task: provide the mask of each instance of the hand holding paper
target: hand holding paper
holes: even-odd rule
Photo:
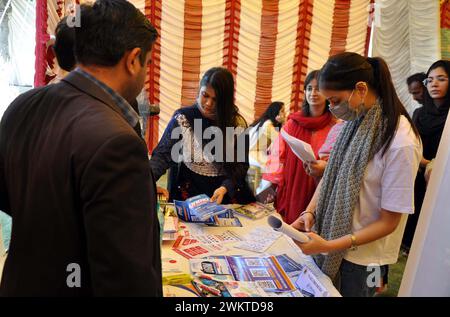
[[[310,238],[305,234],[299,231],[291,226],[287,224],[277,217],[272,215],[271,214],[268,218],[268,222],[271,227],[275,230],[281,232],[285,234],[291,238],[302,243],[306,243],[306,242],[310,241]]]
[[[315,162],[316,160],[314,152],[310,144],[307,143],[290,135],[283,129],[281,131],[281,135],[286,142],[297,157],[303,162]]]

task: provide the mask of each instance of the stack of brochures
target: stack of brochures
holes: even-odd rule
[[[178,235],[179,228],[178,221],[178,217],[171,216],[168,216],[164,217],[163,237],[163,241],[171,240],[175,240],[178,238],[179,234]]]
[[[242,226],[242,225],[238,218],[234,217],[233,210],[222,205],[220,205],[214,202],[210,202],[210,198],[206,195],[202,194],[202,195],[195,196],[183,201],[174,200],[174,202],[177,214],[180,219],[187,222],[200,223],[215,226]]]

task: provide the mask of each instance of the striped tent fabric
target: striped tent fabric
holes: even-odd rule
[[[51,45],[50,35],[54,35],[55,29],[58,23],[65,15],[70,14],[70,8],[74,5],[80,4],[80,0],[36,0],[36,44],[35,53],[36,57],[35,64],[35,77],[34,84],[36,87],[47,84],[50,81],[56,76],[55,71],[55,66],[56,60]]]
[[[135,0],[131,2],[145,14],[156,28],[160,36],[154,48],[153,57],[154,62],[149,68],[146,85],[151,103],[160,105],[161,112],[159,116],[152,118],[147,131],[147,139],[150,150],[155,146],[175,110],[194,103],[197,95],[199,81],[203,73],[211,67],[220,66],[228,68],[234,74],[236,87],[235,103],[249,124],[262,114],[271,101],[283,101],[291,111],[299,110],[304,96],[303,83],[308,72],[320,68],[330,55],[345,51],[352,51],[366,55],[370,30],[368,26],[371,0],[170,0]],[[45,2],[46,14],[42,14],[41,18],[46,18],[47,27],[37,31],[37,38],[45,38],[45,34],[51,34],[60,16],[57,12],[68,0],[37,1],[39,6]],[[44,78],[36,74],[36,85],[44,84]],[[36,63],[37,71],[42,71],[42,65]]]
[[[440,15],[441,26],[440,24],[441,30],[441,48],[442,58],[449,60],[450,60],[450,1],[448,0],[441,0],[441,5],[440,9],[441,17]]]

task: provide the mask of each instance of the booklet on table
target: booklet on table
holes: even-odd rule
[[[202,194],[190,198],[184,201],[173,200],[177,214],[180,219],[187,222],[202,223],[212,226],[231,227],[241,227],[242,225],[238,218],[234,217],[233,210],[222,205],[220,205],[214,202],[210,202],[210,198],[206,194]]]

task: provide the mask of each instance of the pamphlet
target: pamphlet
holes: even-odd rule
[[[175,258],[171,257],[162,257],[161,261],[162,263],[162,270],[163,274],[166,273],[182,273],[183,269],[183,268],[180,261]]]
[[[183,247],[173,248],[174,251],[179,254],[188,259],[196,258],[200,258],[226,252],[228,249],[224,246],[220,244],[202,245],[204,244],[196,243],[195,244],[191,244]]]
[[[275,190],[271,185],[256,195],[256,197],[255,197],[257,201],[263,204],[266,204],[273,203],[276,197],[276,192]]]
[[[163,236],[162,240],[165,241],[175,240],[178,238],[179,234],[178,220],[179,220],[177,216],[167,216],[164,217],[164,221]]]
[[[311,292],[296,289],[295,285],[290,278],[300,275],[304,267],[285,254],[276,256],[260,257],[230,256],[211,256],[199,259],[190,259],[189,261],[191,272],[197,278],[212,280],[223,283],[232,297],[256,297],[260,296],[301,297]]]
[[[232,297],[266,297],[268,296],[264,289],[260,287],[257,283],[253,282],[239,281],[224,281],[223,283],[226,288],[231,296]]]
[[[201,297],[238,297],[242,298],[251,297],[268,297],[267,293],[259,286],[255,282],[237,281],[220,281],[208,276],[202,275],[203,276],[195,277],[192,283],[195,288]]]
[[[224,213],[228,211],[228,209],[214,202],[210,202],[210,198],[206,194],[202,194],[190,198],[184,201],[174,200],[175,207],[179,218],[185,221],[190,222],[198,222],[203,223],[208,221],[213,217]]]
[[[272,205],[264,204],[260,202],[254,202],[252,203],[234,208],[235,212],[237,212],[252,219],[259,219],[270,214],[275,211],[275,210]]]
[[[241,227],[243,226],[239,219],[240,218],[235,217],[232,210],[228,208],[227,212],[214,216],[204,223],[209,226],[224,227]]]
[[[190,267],[192,274],[201,275],[213,275],[213,277],[217,279],[218,274],[222,276],[229,275],[233,275],[230,269],[227,261],[226,256],[213,256],[215,257],[210,257],[199,259],[193,259],[189,260]]]
[[[228,230],[220,234],[211,234],[193,235],[192,238],[204,244],[209,244],[228,243],[239,242],[243,240],[243,238],[233,231]]]
[[[270,297],[305,297],[303,293],[300,290],[296,289],[297,290],[286,292],[266,292],[267,296]]]
[[[313,150],[310,144],[307,143],[290,135],[283,129],[281,129],[281,135],[286,142],[290,147],[294,154],[303,162],[315,162],[316,158]]]
[[[203,223],[210,226],[231,227],[242,227],[242,224],[238,218],[234,217],[233,210],[222,205],[220,205],[214,202],[210,202],[210,198],[206,195],[202,194],[190,198],[184,201],[180,201],[174,200],[174,203],[178,217],[186,222]]]
[[[230,268],[233,274],[234,279],[238,281],[248,281],[255,282],[256,284],[267,292],[282,292],[295,290],[295,287],[284,270],[283,269],[275,256],[263,257],[253,257],[231,256],[226,256]]]
[[[201,297],[232,297],[223,282],[215,280],[207,276],[200,276],[202,277],[197,277],[191,282]]]
[[[304,266],[296,262],[286,254],[281,254],[283,255],[279,255],[275,256],[278,261],[284,270],[292,280],[294,280],[301,274]]]
[[[234,245],[235,248],[237,248],[259,253],[265,252],[282,234],[273,230],[269,228],[256,228],[246,235],[244,241],[241,242]]]
[[[193,237],[182,237],[180,236],[175,242],[172,247],[173,251],[179,254],[188,259],[205,257],[219,253],[225,253],[228,249],[222,244],[210,244],[206,245],[201,243]]]
[[[310,297],[329,297],[330,295],[329,293],[320,281],[316,277],[311,270],[310,271],[306,265],[304,267],[297,279],[295,283],[299,290],[301,290],[304,295],[308,293]]]

